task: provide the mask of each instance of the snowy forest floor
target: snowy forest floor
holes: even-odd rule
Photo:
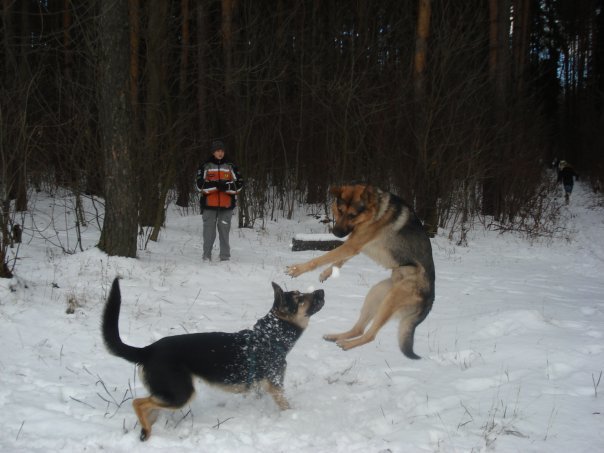
[[[327,227],[301,209],[292,221],[267,222],[265,229],[232,229],[232,259],[228,262],[201,262],[201,218],[171,206],[159,242],[150,242],[137,259],[109,257],[95,248],[101,231],[92,219],[82,233],[84,251],[66,254],[63,249],[75,249],[71,198],[40,193],[31,201],[13,280],[0,280],[0,426],[0,451],[13,452],[199,452],[479,452],[593,452],[604,445],[604,307],[604,211],[597,207],[587,188],[578,183],[569,206],[562,208],[561,231],[556,239],[530,242],[513,233],[500,234],[477,227],[469,233],[467,247],[456,246],[442,233],[432,240],[436,270],[436,299],[432,312],[416,331],[415,350],[423,360],[411,361],[398,351],[395,322],[387,325],[372,344],[344,352],[321,338],[323,334],[345,330],[354,323],[368,289],[389,274],[362,255],[349,261],[335,277],[320,285],[317,270],[292,280],[283,273],[286,266],[322,253],[317,251],[291,252],[290,243],[298,233],[327,233]],[[115,275],[120,275],[123,301],[120,324],[123,339],[140,347],[167,335],[203,331],[235,331],[248,328],[272,306],[271,280],[288,289],[325,289],[326,303],[290,354],[284,388],[293,408],[281,413],[269,396],[228,394],[198,382],[196,398],[182,411],[161,413],[150,441],[141,444],[131,399],[146,394],[132,365],[107,353],[100,335],[100,316],[109,287]]]

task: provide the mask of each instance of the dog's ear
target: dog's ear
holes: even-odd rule
[[[284,296],[284,293],[282,289],[279,285],[274,282],[271,282],[274,292],[274,305],[277,306],[281,304]]]
[[[361,195],[361,200],[366,204],[373,200],[375,191],[374,187],[370,185],[366,185],[368,186],[365,186],[363,191]]]
[[[273,282],[272,281],[272,285],[274,290],[274,301],[273,308],[279,312],[285,315],[291,315],[296,313],[298,308],[297,304],[293,297],[288,293],[287,294],[282,290],[280,286]]]

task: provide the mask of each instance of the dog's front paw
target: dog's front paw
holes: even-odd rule
[[[285,273],[290,276],[295,278],[304,273],[303,268],[302,270],[302,265],[299,264],[286,267],[286,269]]]
[[[328,267],[328,268],[321,272],[320,277],[319,275],[319,280],[322,284],[324,282],[332,275],[333,267]]]
[[[281,411],[283,411],[291,409],[291,407],[290,403],[286,400],[279,403],[278,406]]]

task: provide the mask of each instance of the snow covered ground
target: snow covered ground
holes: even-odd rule
[[[568,208],[563,208],[565,229],[558,240],[532,244],[512,234],[502,235],[480,229],[470,232],[469,247],[458,247],[441,235],[433,239],[437,296],[432,312],[417,331],[415,351],[424,358],[418,361],[407,360],[397,348],[394,322],[384,327],[375,342],[346,352],[321,339],[323,334],[349,328],[355,320],[369,287],[389,274],[362,255],[349,261],[336,278],[318,283],[319,270],[292,280],[284,274],[285,267],[323,252],[291,252],[289,243],[297,233],[327,233],[326,226],[302,212],[293,220],[267,224],[265,230],[232,229],[232,261],[201,263],[201,217],[172,207],[159,241],[140,252],[138,259],[108,257],[94,247],[100,235],[94,220],[83,230],[83,252],[65,254],[62,249],[77,251],[71,199],[37,194],[28,215],[15,278],[0,281],[0,451],[11,452],[284,452],[592,452],[604,449],[604,334],[604,212],[593,208],[588,191],[579,183]],[[149,442],[140,443],[131,398],[145,394],[132,365],[107,353],[100,336],[100,316],[110,283],[120,274],[123,302],[120,323],[123,338],[131,344],[142,346],[166,335],[200,331],[234,331],[248,328],[272,306],[272,280],[289,289],[325,289],[326,303],[288,357],[285,389],[293,408],[280,413],[269,396],[228,394],[199,383],[197,397],[182,411],[161,413]]]

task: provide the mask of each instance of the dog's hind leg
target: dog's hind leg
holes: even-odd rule
[[[328,341],[338,342],[361,336],[364,332],[367,326],[375,316],[381,303],[392,288],[392,280],[389,278],[380,282],[372,287],[365,298],[365,299],[359,318],[353,327],[348,331],[336,334],[328,334],[324,336],[324,339]]]
[[[145,441],[151,436],[151,428],[157,417],[157,410],[166,407],[163,403],[151,396],[148,397],[135,399],[132,404],[138,419],[141,426],[140,440]]]
[[[386,297],[381,302],[370,327],[365,333],[358,337],[350,340],[338,340],[337,345],[344,350],[348,350],[365,344],[373,341],[379,331],[393,315],[397,311],[396,296],[396,291],[390,291]]]
[[[181,369],[175,368],[174,364],[166,363],[158,363],[154,362],[141,368],[141,377],[151,395],[147,397],[135,399],[132,404],[141,425],[140,441],[145,441],[150,437],[152,426],[156,418],[156,412],[160,409],[167,409],[174,410],[183,407],[192,397],[194,393],[194,388],[192,378],[188,371]]]
[[[395,313],[406,315],[405,314],[409,313],[412,320],[416,321],[416,325],[419,323],[418,316],[421,310],[422,300],[417,290],[416,280],[414,278],[398,279],[393,278],[391,290],[387,294],[381,302],[371,325],[369,329],[360,337],[350,340],[337,341],[337,343],[344,351],[370,342],[374,340],[378,332]],[[411,331],[411,342],[413,337]]]

